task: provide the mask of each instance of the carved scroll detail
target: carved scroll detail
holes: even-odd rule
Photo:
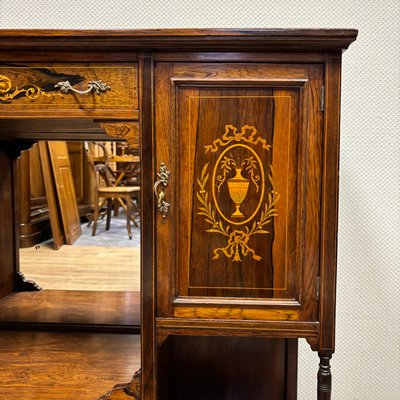
[[[35,291],[41,291],[42,289],[37,283],[31,280],[27,280],[22,272],[17,272],[14,284],[14,291],[18,292]]]
[[[104,395],[97,400],[120,400],[125,398],[128,400],[141,400],[142,397],[141,392],[141,368],[140,370],[136,371],[130,383],[120,384],[116,385],[111,391]]]
[[[125,122],[100,122],[100,126],[106,131],[107,135],[113,138],[123,139],[127,141],[130,148],[135,149],[139,149],[139,131],[138,124],[135,122],[123,121]]]

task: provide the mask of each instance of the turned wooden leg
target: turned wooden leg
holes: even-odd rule
[[[132,199],[129,194],[125,199],[127,208],[126,211],[127,224],[127,228],[129,239],[132,239],[131,224],[132,206]]]
[[[97,196],[95,196],[95,206],[94,210],[93,221],[92,236],[94,236],[96,235],[97,225],[99,214],[99,204],[98,202],[99,200]]]
[[[331,354],[325,354],[319,353],[320,362],[319,366],[318,377],[318,400],[331,400],[331,372],[330,360],[332,356]]]
[[[112,198],[108,198],[107,201],[107,212],[106,227],[107,232],[110,228],[111,216],[113,200]]]

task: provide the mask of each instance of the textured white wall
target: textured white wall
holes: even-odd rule
[[[343,56],[340,202],[337,331],[337,351],[333,358],[333,400],[400,400],[400,0],[301,0],[277,0],[268,2],[264,0],[175,0],[163,1],[93,0],[89,1],[69,0],[0,0],[0,28],[75,28],[79,29],[189,27],[316,27],[359,28],[359,38]],[[299,375],[299,400],[316,400],[316,375],[318,358],[302,340],[300,350]]]

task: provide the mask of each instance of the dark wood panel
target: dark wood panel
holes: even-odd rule
[[[0,237],[0,298],[9,293],[13,290],[16,262],[15,258],[16,254],[15,241],[14,243],[15,231],[14,223],[15,201],[13,194],[13,162],[9,153],[4,145],[0,144],[0,220],[1,222]]]
[[[319,206],[321,188],[315,176],[321,169],[321,105],[323,69],[320,65],[280,64],[181,64],[158,63],[156,67],[156,112],[157,160],[166,164],[171,173],[164,195],[171,206],[169,214],[157,230],[159,240],[157,250],[161,260],[158,267],[159,316],[173,316],[186,319],[207,318],[218,320],[316,321],[318,304],[315,299],[318,270]],[[241,189],[232,185],[246,185],[240,200],[234,200]],[[315,160],[310,166],[311,180],[307,180],[307,159]],[[305,227],[309,220],[308,243],[304,239]],[[237,302],[234,297],[248,300]],[[173,282],[168,276],[178,277]]]
[[[174,336],[168,338],[161,347],[158,367],[160,383],[157,400],[239,400],[243,399],[256,400],[295,400],[297,396],[297,376],[289,375],[297,369],[297,340],[246,338],[186,337]]]
[[[2,366],[0,370],[0,391],[2,399],[13,400],[27,399],[66,400],[94,400],[110,390],[116,382],[124,382],[129,381],[133,373],[140,365],[140,337],[135,335],[75,333],[61,333],[2,331],[0,335],[0,358]]]
[[[302,62],[307,63],[320,62],[324,62],[325,56],[320,53],[278,53],[280,52],[262,53],[234,52],[179,52],[168,52],[164,53],[158,51],[155,55],[155,61],[158,62],[246,62],[250,60],[253,62],[289,62],[295,59],[297,63]]]
[[[88,291],[60,290],[43,290],[39,292],[23,292],[13,293],[0,300],[0,321],[3,325],[7,322],[52,324],[111,325],[124,325],[136,327],[140,327],[140,292]]]
[[[320,339],[319,348],[322,353],[332,354],[334,350],[335,334],[336,290],[337,241],[338,198],[339,184],[339,141],[340,119],[341,67],[341,56],[328,56],[325,68],[326,80],[326,89],[325,100],[329,111],[324,120],[324,138],[323,145],[324,163],[322,175],[322,183],[323,189],[321,215],[322,220],[321,227],[322,235],[321,242],[321,302],[319,318],[321,322],[321,329],[323,333]]]
[[[142,360],[142,377],[143,399],[154,400],[156,395],[157,381],[156,360],[157,356],[155,324],[156,296],[155,280],[156,272],[155,245],[155,202],[153,192],[153,179],[155,175],[155,161],[153,157],[155,147],[154,134],[154,61],[152,54],[142,54],[139,61],[140,75],[139,87],[142,94],[140,101],[140,128],[141,174],[140,179],[142,183],[140,200],[141,208],[141,281],[142,329],[142,352],[145,356]]]
[[[193,188],[185,200],[180,201],[179,230],[178,237],[184,237],[186,229],[190,231],[189,259],[185,259],[186,245],[182,248],[179,295],[245,297],[296,297],[289,287],[289,281],[297,278],[290,275],[293,270],[290,266],[295,263],[296,201],[296,190],[299,99],[298,90],[246,89],[201,89],[196,97],[193,91],[180,90],[178,102],[180,112],[177,129],[181,132],[188,132],[179,142],[180,179],[179,188],[188,187]],[[187,121],[186,115],[192,115],[193,121]],[[183,274],[188,274],[188,283]],[[190,171],[190,177],[184,170]],[[237,204],[234,199],[240,197]]]
[[[76,50],[68,52],[68,58],[71,63],[85,62],[86,63],[90,62],[96,63],[123,62],[136,63],[138,60],[138,53],[133,49],[127,49],[123,52],[112,52],[114,53],[100,51],[82,52],[80,48]],[[65,51],[62,50],[51,52],[45,50],[32,53],[32,51],[18,51],[15,47],[7,51],[2,51],[2,61],[9,63],[17,60],[24,63],[39,62],[56,63],[65,59]]]

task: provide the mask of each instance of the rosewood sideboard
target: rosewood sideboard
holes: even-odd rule
[[[199,30],[178,30],[94,31],[2,30],[0,37],[0,297],[11,293],[21,279],[18,262],[18,218],[15,164],[21,152],[39,140],[66,140],[118,138],[133,142],[140,140],[142,185],[141,196],[142,241],[141,246],[141,338],[142,368],[127,385],[118,385],[103,399],[246,399],[271,398],[259,372],[261,368],[279,369],[280,365],[267,365],[264,338],[279,346],[280,340],[305,338],[320,358],[317,389],[319,400],[331,399],[330,360],[335,348],[335,305],[341,64],[342,52],[356,39],[357,31],[346,29],[225,29]],[[219,358],[218,369],[236,362],[249,365],[250,377],[246,375],[247,396],[240,391],[240,377],[201,388],[201,371],[192,395],[187,392],[194,360],[208,366],[207,355]],[[182,380],[180,392],[170,388],[173,379]],[[295,395],[283,391],[276,399],[294,399]]]

